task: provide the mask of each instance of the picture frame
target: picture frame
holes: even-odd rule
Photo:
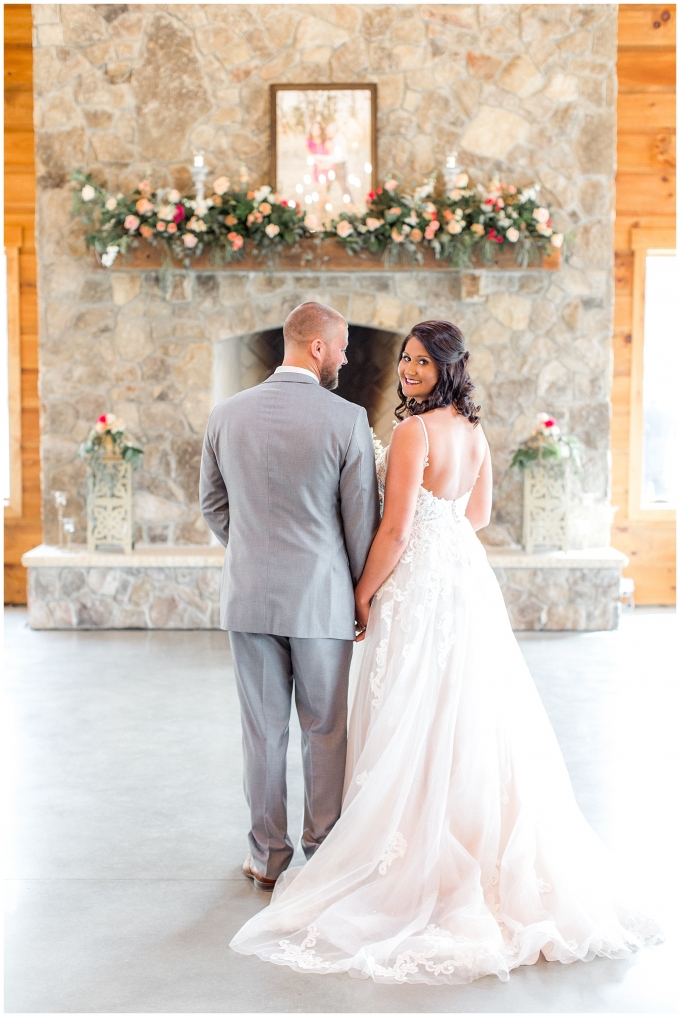
[[[320,229],[343,211],[362,213],[366,210],[366,194],[377,187],[377,85],[373,83],[327,83],[311,84],[270,84],[270,179],[272,188],[285,199],[298,201],[307,209],[310,222],[316,221]]]

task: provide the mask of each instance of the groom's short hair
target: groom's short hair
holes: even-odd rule
[[[286,347],[305,347],[315,338],[326,339],[334,327],[341,322],[346,325],[344,317],[338,312],[329,306],[315,301],[308,301],[299,305],[290,312],[283,325],[284,342]]]

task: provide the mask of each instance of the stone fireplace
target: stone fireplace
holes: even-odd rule
[[[537,411],[549,412],[584,444],[584,467],[575,491],[575,547],[604,548],[609,542],[609,437],[611,368],[616,7],[612,5],[285,5],[43,5],[33,5],[36,30],[34,55],[43,516],[45,545],[58,543],[54,489],[68,492],[67,514],[76,520],[75,543],[84,542],[84,466],[76,452],[99,413],[120,414],[145,448],[144,464],[135,477],[136,552],[149,572],[137,577],[101,558],[80,566],[53,560],[44,548],[25,559],[48,585],[32,594],[41,625],[210,625],[211,610],[186,562],[216,554],[198,508],[197,485],[203,432],[213,402],[262,379],[275,366],[281,326],[289,310],[303,300],[318,299],[340,310],[355,331],[343,383],[369,402],[375,431],[388,439],[395,400],[390,361],[396,345],[414,322],[428,318],[452,319],[465,333],[495,472],[493,519],[483,536],[492,554],[517,555],[521,533],[521,482],[508,468],[511,451],[532,429]],[[246,172],[253,186],[268,181],[268,85],[316,81],[377,83],[378,173],[418,182],[443,166],[451,149],[474,180],[488,180],[495,172],[521,187],[538,182],[558,229],[574,237],[560,264],[521,271],[507,266],[454,271],[426,264],[414,270],[346,257],[307,256],[270,270],[265,264],[172,270],[165,286],[157,262],[134,258],[104,270],[92,261],[70,216],[69,172],[84,166],[115,189],[128,190],[150,169],[157,184],[187,190],[193,150],[200,147],[213,174]],[[543,583],[524,561],[521,583],[502,573],[515,623],[527,627],[612,626],[618,594],[611,560],[600,556],[607,595],[599,595],[594,564],[565,566],[570,582]]]

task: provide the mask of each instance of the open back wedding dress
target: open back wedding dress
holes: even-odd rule
[[[350,713],[348,755],[342,816],[307,865],[281,875],[269,906],[247,922],[230,943],[234,950],[306,972],[343,972],[381,982],[464,983],[491,973],[506,981],[512,968],[535,962],[541,950],[547,959],[566,963],[601,956],[620,958],[660,936],[654,924],[618,905],[607,852],[578,809],[559,746],[510,626],[500,589],[478,538],[464,514],[466,499],[444,501],[421,487],[408,548],[373,600]],[[387,455],[378,460],[379,483],[384,491]]]

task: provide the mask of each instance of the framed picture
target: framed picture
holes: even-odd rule
[[[376,187],[376,122],[377,84],[334,84],[302,85],[270,85],[271,121],[271,179],[274,190],[286,199],[300,202],[320,228],[342,211],[365,212],[365,195]]]

